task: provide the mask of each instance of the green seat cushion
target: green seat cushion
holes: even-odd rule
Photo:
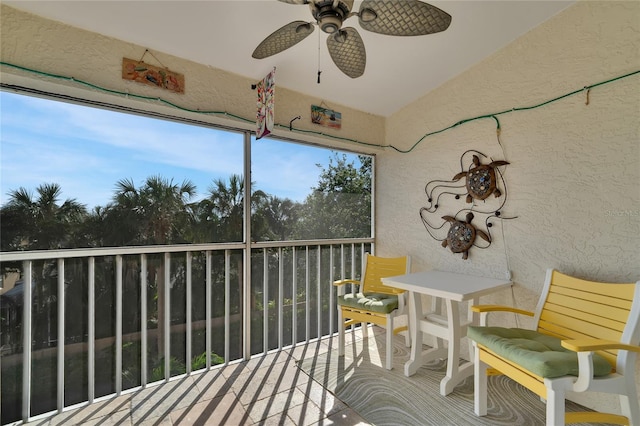
[[[378,313],[387,314],[398,308],[398,299],[396,295],[392,295],[376,293],[366,293],[368,294],[358,293],[354,294],[350,293],[338,297],[337,303],[341,306],[348,306],[357,309],[367,310]]]
[[[486,347],[499,356],[516,364],[535,374],[544,378],[551,378],[569,375],[578,376],[579,369],[577,353],[561,347],[561,339],[530,330],[515,328],[468,326],[467,333],[469,338]],[[604,357],[593,353],[594,376],[603,376],[611,373],[612,367]]]

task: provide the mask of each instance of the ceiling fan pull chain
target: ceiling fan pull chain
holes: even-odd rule
[[[317,84],[320,84],[320,76],[322,71],[320,69],[320,61],[321,55],[320,44],[321,46],[320,40],[320,36],[321,32],[319,30],[318,35],[318,65],[317,80]]]

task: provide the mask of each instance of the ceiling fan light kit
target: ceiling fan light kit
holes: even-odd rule
[[[314,2],[313,1],[309,3],[312,14],[320,29],[325,33],[332,34],[338,31],[341,27],[344,20],[348,18],[353,6],[353,0],[319,0]]]
[[[361,28],[368,31],[385,35],[404,36],[416,36],[436,33],[446,30],[451,22],[451,15],[436,7],[418,0],[363,0],[359,12],[352,11],[354,0],[278,0],[285,3],[297,5],[308,5],[315,22],[295,21],[280,28],[268,36],[257,46],[252,55],[253,58],[262,59],[279,53],[297,44],[310,35],[316,26],[329,35],[327,39],[327,48],[334,63],[343,73],[352,78],[363,76],[366,65],[366,51],[361,36],[355,28],[342,26],[345,20],[353,16],[357,16]]]

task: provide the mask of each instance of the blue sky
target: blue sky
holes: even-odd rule
[[[121,113],[5,92],[0,92],[0,206],[8,201],[7,192],[23,187],[35,193],[35,188],[44,183],[58,183],[62,189],[62,199],[73,198],[91,208],[97,205],[104,205],[111,200],[116,182],[125,178],[132,179],[137,187],[149,176],[160,175],[179,184],[187,178],[196,184],[198,193],[194,200],[202,199],[214,178],[227,179],[232,174],[243,174],[243,138],[241,134]],[[258,189],[280,197],[302,202],[316,184],[321,170],[316,164],[327,165],[332,153],[325,149],[277,141],[266,138],[252,144],[252,178]],[[358,165],[357,155],[349,155]]]

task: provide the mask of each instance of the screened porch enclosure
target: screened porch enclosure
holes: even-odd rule
[[[15,286],[11,304],[3,303],[3,315],[11,311],[12,321],[3,326],[2,391],[2,423],[6,424],[62,411],[67,408],[140,389],[152,384],[231,363],[333,334],[336,330],[335,292],[330,284],[332,280],[359,275],[363,255],[372,249],[372,239],[326,240],[279,243],[256,243],[246,253],[241,244],[60,250],[49,253],[2,253],[2,262],[20,262],[21,281]]]
[[[251,131],[217,127],[207,123],[76,98],[60,102],[55,95],[41,92],[35,98],[18,90],[0,93],[4,103],[15,112],[10,119],[3,114],[3,175],[1,209],[0,288],[1,424],[20,423],[160,383],[331,335],[337,330],[333,280],[359,276],[363,254],[373,250],[373,157],[268,137],[257,141]],[[63,170],[45,158],[54,153],[66,158]],[[56,182],[32,182],[30,176],[58,176]],[[58,123],[54,127],[30,125],[33,121]],[[30,170],[29,176],[22,176],[17,170]]]

